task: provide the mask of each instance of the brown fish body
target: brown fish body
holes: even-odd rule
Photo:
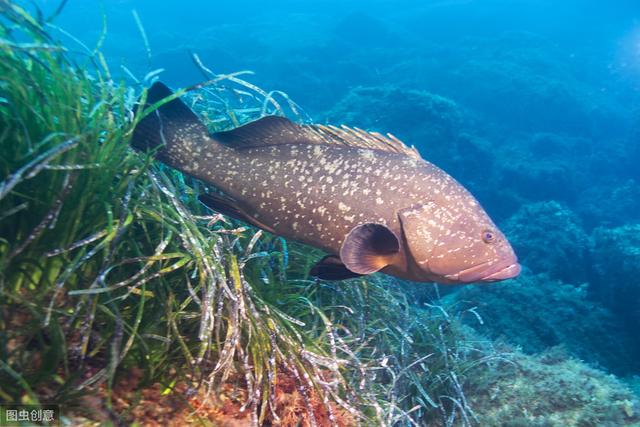
[[[447,194],[447,187],[458,185],[452,178],[433,165],[421,159],[413,159],[401,154],[381,152],[358,148],[312,145],[277,145],[238,151],[218,144],[215,140],[204,140],[203,150],[217,153],[204,160],[177,163],[167,160],[171,165],[201,180],[212,183],[224,193],[234,199],[238,207],[252,219],[253,224],[281,236],[315,246],[329,253],[338,254],[346,236],[357,225],[369,223],[382,223],[398,236],[402,235],[398,212],[415,204],[426,203],[438,194]],[[397,259],[399,266],[386,268],[397,276],[410,280],[425,280],[411,274],[406,263],[406,257],[402,247]]]
[[[165,147],[157,156],[164,162],[216,187],[223,194],[205,195],[202,200],[214,209],[229,214],[273,233],[317,247],[333,255],[324,259],[315,270],[321,278],[343,278],[380,271],[414,281],[466,282],[459,272],[475,271],[477,265],[490,267],[486,275],[468,274],[472,280],[499,280],[520,272],[511,248],[472,195],[444,171],[419,157],[415,151],[397,144],[397,140],[358,131],[296,125],[283,118],[267,117],[232,131],[209,135],[182,111],[175,117],[165,110],[156,117],[167,122],[186,121],[172,133],[170,125],[165,130]],[[482,233],[489,233],[501,243],[507,260],[498,260],[499,254],[486,261],[492,254],[474,240],[482,240]],[[148,148],[149,122],[134,137],[134,146]],[[458,260],[454,269],[447,265],[447,256],[456,257],[457,253],[473,246],[482,248],[468,253],[465,260]],[[462,223],[473,227],[473,245],[466,242],[468,232],[456,229]],[[455,241],[455,247],[446,247]]]
[[[424,162],[419,169],[423,173],[416,175],[416,168],[405,165],[406,158],[400,155],[353,148],[332,147],[328,148],[316,145],[282,145],[249,150],[239,153],[232,150],[216,160],[205,162],[202,168],[189,173],[200,179],[214,183],[224,193],[232,197],[243,210],[258,222],[266,224],[276,234],[316,246],[329,252],[338,253],[345,236],[354,227],[360,224],[374,222],[384,224],[399,233],[400,226],[396,210],[407,207],[405,193],[417,202],[427,194],[429,171],[433,166]]]

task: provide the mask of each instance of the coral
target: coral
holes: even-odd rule
[[[493,339],[500,339],[519,347],[529,354],[539,353],[550,347],[560,346],[570,355],[606,369],[611,372],[626,374],[640,368],[640,351],[633,351],[633,337],[619,317],[588,298],[588,285],[578,287],[560,282],[545,275],[532,275],[525,271],[519,278],[503,283],[474,287],[465,287],[445,298],[447,307],[474,308],[484,322],[480,325],[474,316],[465,316],[466,323]]]
[[[295,379],[279,373],[277,378],[275,390],[275,395],[276,407],[273,414],[266,418],[267,423],[274,425],[278,423],[284,427],[307,427],[312,426],[314,422],[320,425],[334,425],[338,427],[343,427],[355,425],[355,420],[348,412],[341,408],[336,407],[328,408],[322,401],[319,395],[311,391],[309,402],[310,407],[312,411],[307,410],[307,404],[304,397],[298,390]],[[274,418],[277,414],[278,419]]]
[[[181,426],[199,424],[233,427],[256,425],[245,403],[249,397],[241,376],[235,375],[215,390],[189,382],[182,381],[170,386],[159,383],[145,384],[143,379],[144,371],[138,367],[122,373],[113,387],[111,411],[107,407],[105,401],[92,396],[85,396],[79,399],[80,405],[73,411],[72,418],[74,425],[89,425],[93,419],[104,423],[116,421],[144,425]],[[327,407],[317,393],[312,392],[309,404],[313,412],[311,416],[302,394],[298,391],[295,379],[280,373],[277,377],[274,388],[277,405],[272,411],[267,411],[261,425],[280,425],[284,427],[307,427],[311,426],[310,416],[318,426],[332,425],[338,427],[344,427],[356,425],[353,416],[341,408],[332,406],[330,416]],[[121,414],[120,418],[115,414]]]
[[[242,406],[247,397],[247,389],[233,385],[241,379],[236,377],[216,390],[209,390],[205,387],[190,386],[185,381],[169,386],[158,383],[147,385],[141,383],[143,372],[139,369],[132,369],[119,379],[115,385],[112,396],[114,413],[124,415],[120,422],[136,423],[142,425],[181,426],[208,423],[229,427],[251,425],[250,411]],[[86,406],[93,411],[85,415],[97,419],[96,414],[105,414],[109,412],[103,407],[104,401],[95,401]],[[102,422],[108,421],[102,417]]]
[[[565,282],[578,284],[587,280],[587,261],[589,238],[582,227],[580,218],[567,207],[557,201],[547,201],[523,205],[504,225],[503,229],[511,242],[521,262],[528,267],[535,273],[545,273],[554,278],[558,278]]]

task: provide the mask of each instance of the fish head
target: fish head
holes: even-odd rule
[[[399,213],[409,265],[414,272],[414,276],[445,284],[498,281],[516,277],[521,269],[517,257],[505,236],[495,225],[478,202],[473,199],[462,207],[454,204],[432,201],[403,210]]]

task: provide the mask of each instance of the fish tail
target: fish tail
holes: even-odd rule
[[[206,127],[188,106],[178,98],[176,98],[162,105],[141,119],[137,124],[132,135],[131,144],[136,149],[147,152],[160,148],[165,153],[182,151],[201,141],[208,139],[208,132]],[[167,86],[157,81],[149,88],[144,109],[174,94]]]

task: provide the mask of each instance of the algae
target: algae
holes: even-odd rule
[[[441,307],[437,288],[405,284],[381,275],[334,284],[309,280],[308,269],[322,254],[207,211],[195,198],[205,185],[155,163],[151,157],[132,151],[127,142],[140,113],[134,106],[158,73],[126,79],[110,68],[100,50],[106,31],[95,46],[78,53],[54,39],[47,17],[31,15],[8,0],[0,0],[0,325],[0,403],[61,403],[66,424],[155,423],[180,425],[186,422],[220,425],[518,425],[630,425],[637,422],[637,401],[624,387],[603,374],[561,354],[527,355],[469,332],[462,324],[465,319],[498,327],[502,324],[481,310],[497,310],[496,304]],[[215,74],[195,55],[196,70],[212,81],[185,96],[212,130],[226,129],[265,114],[304,114],[283,92],[263,90],[243,79],[250,73]],[[395,110],[399,118],[415,113],[416,130],[424,117],[441,122],[425,134],[442,140],[452,137],[459,146],[442,146],[438,152],[442,158],[453,152],[460,161],[470,147],[482,155],[482,168],[493,172],[487,183],[500,179],[484,135],[459,133],[456,127],[470,118],[457,102],[428,92],[387,88],[359,88],[334,111],[342,116],[355,109],[354,96],[391,100],[416,100],[418,110]],[[580,288],[562,286],[550,297],[557,304],[574,297]],[[581,296],[568,310],[599,319]],[[538,150],[553,150],[553,138],[539,138]],[[580,97],[570,92],[566,105]],[[148,53],[150,40],[144,35],[144,50]],[[537,277],[552,287],[557,282]]]
[[[287,413],[281,399],[294,388],[299,416],[306,425],[392,424],[444,418],[471,425],[470,410],[466,405],[447,406],[442,399],[463,402],[463,392],[454,372],[481,364],[484,358],[458,344],[455,323],[441,314],[433,316],[415,311],[391,282],[377,279],[331,284],[308,280],[308,267],[321,255],[204,210],[195,197],[203,184],[157,164],[149,156],[135,152],[127,145],[133,128],[144,112],[135,108],[137,98],[144,102],[146,91],[114,77],[98,47],[81,55],[72,55],[48,33],[43,16],[32,16],[12,2],[2,1],[1,57],[2,92],[1,117],[0,278],[0,399],[6,403],[61,403],[66,420],[135,421],[142,404],[149,420],[170,412],[161,403],[165,396],[185,396],[181,403],[202,419],[189,396],[199,396],[199,407],[221,407],[230,399],[229,384],[241,392],[232,398],[241,400],[234,415],[255,425],[283,423]],[[202,72],[211,78],[190,101],[214,129],[225,128],[280,108],[277,95],[293,110],[297,107],[283,93],[266,92],[234,75],[214,75],[194,56]],[[242,90],[245,109],[236,109],[224,97]],[[122,391],[128,377],[138,391],[137,398]],[[157,403],[144,397],[158,387]],[[154,79],[157,73],[138,80],[142,87]],[[148,405],[160,403],[157,414],[148,414]]]

